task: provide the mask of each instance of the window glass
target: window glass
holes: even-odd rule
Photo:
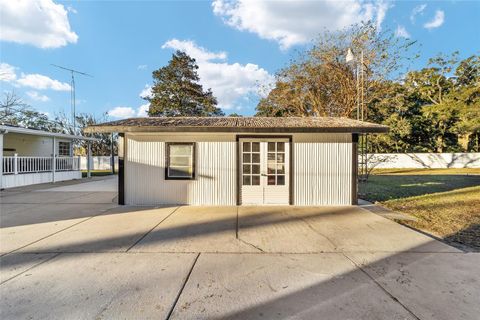
[[[256,175],[252,176],[252,185],[260,185],[260,177],[259,175]]]
[[[268,185],[275,185],[275,175],[269,175],[268,178],[267,183],[268,181]]]
[[[252,142],[252,151],[255,152],[260,152],[260,143],[258,142]]]
[[[66,142],[60,141],[58,144],[58,155],[61,156],[70,156],[70,142]]]
[[[172,143],[167,145],[168,149],[168,163],[167,178],[180,178],[184,179],[193,178],[194,168],[193,158],[194,156],[194,144],[176,144]]]
[[[268,151],[271,152],[275,152],[275,142],[268,142]]]

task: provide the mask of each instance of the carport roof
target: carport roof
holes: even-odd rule
[[[325,132],[348,133],[383,133],[388,132],[388,126],[341,117],[146,117],[144,118],[132,118],[93,125],[85,129],[85,132],[92,133],[123,132],[254,132],[282,133],[289,132]]]
[[[87,137],[78,135],[74,135],[47,131],[36,129],[27,128],[15,126],[7,125],[0,125],[0,133],[6,134],[10,133],[14,133],[31,135],[35,135],[48,137],[52,137],[68,139],[73,139],[93,141],[98,141],[101,139],[91,137]]]

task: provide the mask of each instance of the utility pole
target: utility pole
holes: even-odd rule
[[[361,50],[359,58],[355,56],[349,47],[345,57],[347,63],[355,63],[356,91],[356,106],[357,120],[366,121],[367,113],[364,100],[365,100],[365,76],[364,51]],[[359,134],[357,143],[359,159],[358,164],[359,165],[358,178],[359,182],[367,182],[368,176],[368,135],[366,134]]]
[[[76,108],[75,89],[75,79],[74,74],[79,74],[84,76],[93,77],[92,75],[72,69],[57,65],[53,64],[50,65],[70,72],[71,74],[71,105],[72,117],[73,129],[73,133],[76,134]]]

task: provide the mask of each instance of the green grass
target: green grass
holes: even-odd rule
[[[452,168],[430,169],[406,168],[397,168],[393,169],[374,169],[372,174],[393,175],[452,175],[456,174],[467,175],[480,175],[480,168]]]
[[[381,202],[389,200],[398,199],[440,192],[444,192],[462,188],[480,185],[480,175],[474,175],[458,174],[458,170],[454,170],[446,169],[450,171],[444,171],[440,173],[436,170],[413,171],[408,173],[404,171],[395,173],[391,172],[379,174],[374,174],[369,177],[368,183],[359,185],[359,189],[360,197],[366,200],[374,202],[377,201]]]
[[[91,172],[91,176],[105,176],[112,175],[112,174],[111,170],[92,170]],[[87,172],[86,170],[82,170],[82,176],[83,178],[87,177]]]
[[[478,169],[401,169],[377,171],[370,177],[368,183],[359,185],[361,197],[372,202],[378,202],[383,206],[395,211],[405,213],[416,217],[418,221],[401,221],[401,223],[406,224],[412,227],[430,232],[449,241],[463,244],[475,249],[480,249],[480,175],[474,175]]]
[[[472,247],[480,249],[480,186],[457,189],[456,190],[402,199],[386,201],[382,205],[392,210],[407,213],[417,218],[417,221],[401,221],[412,227],[423,230],[427,230],[445,239],[459,242]]]

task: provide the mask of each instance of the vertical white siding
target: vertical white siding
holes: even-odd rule
[[[167,134],[145,135],[138,135],[126,134],[127,141],[125,165],[125,198],[127,204],[181,204],[204,205],[236,205],[236,144],[234,135],[223,135],[177,134],[173,136]],[[165,180],[165,142],[174,142],[176,141],[187,142],[192,141],[196,142],[196,180]]]
[[[235,205],[237,196],[236,147],[235,134],[207,134],[179,133],[133,134],[126,134],[125,183],[125,204],[149,205],[168,204],[216,205]],[[352,170],[352,134],[300,133],[293,135],[293,178],[290,182],[293,189],[293,205],[352,205]],[[196,142],[196,180],[165,180],[165,142],[176,142]]]
[[[294,164],[293,176],[294,184],[294,205],[348,205],[352,204],[352,140],[351,134],[325,134],[294,134],[293,141],[294,148],[293,152]]]

